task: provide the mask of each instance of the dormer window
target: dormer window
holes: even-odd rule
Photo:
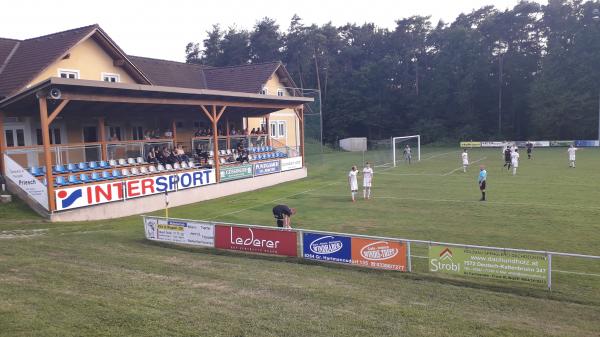
[[[77,79],[81,78],[80,77],[80,73],[79,70],[67,69],[59,69],[58,72],[58,76],[62,78]]]
[[[268,95],[268,88],[267,88],[264,86],[263,86],[260,93],[264,95]]]
[[[281,88],[277,90],[277,96],[284,96],[284,91],[285,93],[284,89],[281,89]]]
[[[103,72],[101,76],[102,80],[106,82],[110,82],[115,83],[120,82],[120,76],[119,74],[109,73],[105,73]]]

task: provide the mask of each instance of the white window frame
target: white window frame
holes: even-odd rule
[[[280,96],[281,97],[285,95],[285,90],[281,88],[277,89],[277,96]]]
[[[80,71],[76,69],[67,69],[59,68],[57,72],[58,76],[59,77],[63,77],[61,76],[64,72],[64,74],[75,74],[75,79],[80,79]],[[68,76],[67,78],[69,78]]]
[[[119,83],[120,81],[120,74],[104,72],[102,72],[101,75],[100,79],[105,82],[112,83]],[[111,77],[116,79],[116,81],[107,81],[106,82],[105,77]]]
[[[269,124],[269,131],[271,138],[277,139],[281,139],[283,138],[287,139],[287,121],[283,120],[271,120]],[[281,132],[281,126],[283,126],[283,132]]]
[[[267,87],[265,86],[263,86],[260,93],[263,95],[268,95],[269,93],[269,91]]]

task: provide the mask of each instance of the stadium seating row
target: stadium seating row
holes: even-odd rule
[[[71,163],[64,165],[57,165],[53,166],[53,174],[64,174],[98,170],[107,169],[117,167],[135,166],[137,165],[146,164],[142,157],[133,158],[104,161],[81,162],[77,164]],[[45,166],[40,167],[34,166],[29,169],[29,171],[32,175],[37,177],[45,175],[46,171]]]
[[[55,187],[60,187],[79,184],[109,180],[127,178],[127,177],[148,175],[162,172],[182,170],[194,168],[194,162],[182,162],[180,163],[161,165],[163,164],[136,167],[116,169],[99,172],[93,172],[90,174],[84,173],[69,175],[67,179],[65,176],[57,176],[54,183]],[[43,184],[46,184],[45,179]]]

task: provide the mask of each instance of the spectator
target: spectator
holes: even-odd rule
[[[164,133],[165,138],[171,138],[173,137],[173,133],[170,129],[166,129],[166,131]]]
[[[176,157],[177,161],[182,162],[187,162],[189,159],[184,150],[183,149],[182,145],[178,145],[174,152]]]
[[[146,161],[149,163],[156,164],[158,163],[158,159],[157,159],[155,150],[154,148],[150,148],[150,149],[148,152]]]

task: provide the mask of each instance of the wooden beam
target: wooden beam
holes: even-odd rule
[[[303,120],[304,114],[304,109],[300,107],[299,115],[300,113],[300,145],[302,160],[302,166],[305,167],[305,154],[304,135],[304,124]]]
[[[4,175],[4,160],[5,142],[5,138],[4,121],[5,115],[3,111],[0,111],[0,174]]]
[[[213,122],[213,118],[211,114],[206,108],[204,105],[200,105],[201,109],[205,114],[211,123]]]
[[[216,118],[216,119],[218,122],[225,111],[227,107],[228,106],[222,106],[222,107],[219,112]],[[215,107],[216,109],[216,106]]]
[[[172,136],[172,140],[175,148],[177,145],[177,140],[176,125],[176,121],[174,120],[172,120],[171,126]]]
[[[226,119],[226,141],[227,149],[231,149],[230,132],[230,130],[229,119]]]
[[[270,115],[265,115],[265,125],[266,125],[265,129],[267,134],[266,138],[267,142],[266,146],[271,146],[270,128]]]
[[[49,124],[48,119],[48,115],[47,102],[45,96],[38,99],[39,104],[40,120],[40,124],[42,132],[42,136],[44,151],[44,161],[46,169],[46,175],[49,209],[50,213],[56,210],[54,191],[54,181],[52,171],[51,151],[50,146]]]
[[[56,107],[48,118],[48,125],[50,125],[53,121],[64,108],[69,102],[69,100],[62,100],[60,104]]]
[[[228,101],[220,100],[186,99],[166,98],[144,97],[130,97],[100,94],[63,93],[62,95],[63,99],[75,101],[107,102],[118,103],[148,104],[171,105],[185,105],[194,106],[209,105],[254,108],[269,108],[276,109],[295,108],[302,104],[297,102],[291,103],[273,103],[251,102]]]
[[[216,105],[212,105],[212,113],[213,119],[212,117],[213,139],[213,147],[215,166],[215,172],[216,182],[219,183],[220,181],[220,164],[218,140],[218,121],[216,109]]]
[[[98,120],[98,128],[100,136],[101,150],[101,160],[106,161],[108,160],[107,145],[106,138],[105,125],[105,121],[104,117],[99,117]]]

